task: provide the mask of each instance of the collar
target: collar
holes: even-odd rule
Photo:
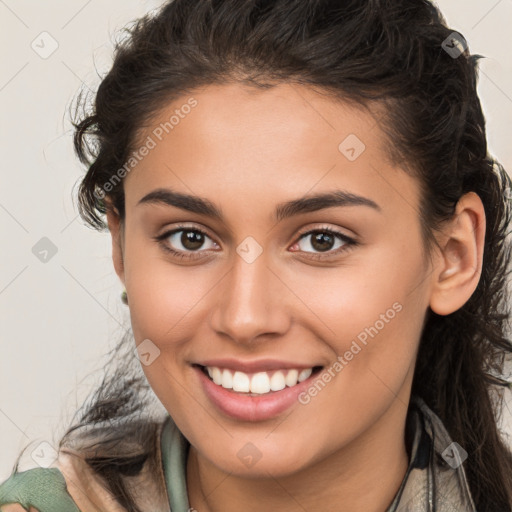
[[[413,395],[409,405],[406,423],[406,442],[410,463],[401,485],[392,503],[386,512],[404,512],[408,511],[423,512],[476,512],[463,466],[463,452],[459,450],[460,446],[453,442],[439,417],[427,406],[423,399]]]

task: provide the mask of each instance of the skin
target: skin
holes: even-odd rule
[[[112,207],[106,215],[113,242],[113,265],[127,291],[134,335],[137,344],[149,338],[161,354],[143,369],[152,388],[191,444],[187,465],[187,483],[190,505],[202,512],[279,510],[283,511],[332,510],[382,512],[390,505],[407,470],[408,458],[403,437],[415,362],[423,321],[429,307],[442,316],[459,309],[475,291],[481,272],[486,217],[479,196],[471,192],[460,199],[454,217],[437,235],[439,246],[428,261],[419,229],[419,183],[385,158],[387,141],[373,115],[302,86],[283,84],[262,92],[239,84],[213,85],[193,93],[198,105],[125,177],[126,215],[124,223]],[[254,361],[268,357],[329,368],[365,328],[371,326],[397,302],[403,307],[307,405],[296,403],[283,414],[266,421],[237,421],[221,413],[206,397],[190,364],[218,356]],[[378,203],[380,212],[366,206],[341,206],[301,214],[276,222],[271,216],[278,203],[340,188]],[[223,211],[224,221],[161,204],[136,204],[149,192],[162,187],[207,198]],[[194,251],[180,244],[180,234],[166,240],[175,250],[196,254],[196,259],[179,260],[152,238],[182,223],[207,231],[203,246]],[[329,253],[314,248],[312,235],[301,238],[301,232],[329,227],[359,242],[340,254],[333,254],[344,241],[334,241]],[[355,161],[349,161],[337,147],[350,134],[355,134],[367,147]],[[141,142],[187,100],[188,96],[165,106],[141,133]],[[235,250],[250,235],[264,249],[261,255],[248,264]],[[256,446],[262,456],[251,468],[244,465],[236,453],[250,442]],[[323,261],[313,260],[314,254],[326,257]]]

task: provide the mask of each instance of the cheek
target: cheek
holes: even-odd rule
[[[426,308],[426,289],[422,284],[426,280],[421,251],[397,252],[393,243],[377,248],[366,249],[350,257],[347,262],[335,268],[325,268],[303,267],[300,272],[293,270],[285,278],[294,283],[294,291],[314,315],[308,314],[303,316],[311,319],[311,324],[323,325],[322,336],[340,340],[339,349],[344,348],[344,343],[362,333],[360,337],[363,341],[366,330],[376,324],[379,331],[388,332],[409,322],[407,318],[415,325],[417,319],[422,317]],[[417,327],[421,329],[421,322]]]
[[[343,403],[356,407],[365,407],[378,396],[395,393],[401,388],[414,363],[428,302],[422,255],[420,251],[397,253],[392,244],[378,252],[373,250],[371,256],[361,255],[358,261],[344,267],[321,270],[331,274],[320,281],[316,287],[311,286],[312,278],[307,272],[297,273],[294,288],[315,315],[307,314],[308,322],[307,329],[316,331],[332,349],[334,362],[340,363],[331,367],[334,374],[341,377],[335,379]]]
[[[188,337],[186,331],[192,318],[197,326],[198,306],[215,284],[216,280],[207,267],[179,265],[172,264],[163,253],[158,253],[159,249],[144,247],[144,241],[138,242],[134,239],[132,244],[126,243],[125,274],[125,282],[128,293],[132,325],[135,338],[138,342],[145,338],[154,339],[160,346],[160,350],[165,350],[165,343],[172,339],[177,340]]]

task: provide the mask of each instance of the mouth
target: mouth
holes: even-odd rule
[[[192,364],[197,368],[213,383],[218,386],[239,395],[253,397],[251,396],[273,395],[287,388],[293,388],[304,381],[315,376],[322,370],[323,366],[314,366],[307,368],[286,368],[267,371],[248,372],[215,366],[205,366],[198,364]]]

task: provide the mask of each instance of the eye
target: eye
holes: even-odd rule
[[[206,232],[198,228],[194,228],[185,226],[178,226],[177,228],[166,232],[154,238],[161,244],[162,248],[177,257],[181,259],[193,258],[197,257],[194,253],[213,248],[205,246],[208,239],[215,248],[219,246],[210,238]]]
[[[206,232],[199,228],[180,225],[179,226],[160,235],[154,237],[165,251],[180,259],[192,259],[200,257],[202,252],[219,247]],[[292,251],[298,250],[310,254],[308,258],[318,260],[333,257],[357,245],[355,240],[335,230],[325,227],[320,227],[300,234],[299,240],[291,247]],[[208,248],[208,239],[211,243]]]
[[[337,255],[357,245],[357,242],[344,234],[326,227],[321,227],[301,234],[300,239],[292,247],[297,247],[302,251],[309,253],[312,252],[313,259],[320,259]],[[324,257],[323,253],[327,253]],[[313,252],[318,250],[318,253]]]

